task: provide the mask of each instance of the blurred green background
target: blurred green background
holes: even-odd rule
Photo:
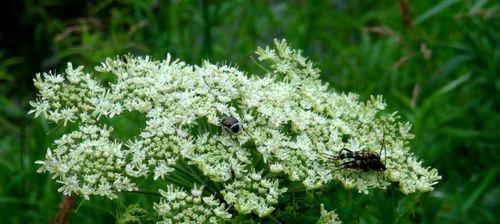
[[[300,48],[322,71],[322,79],[338,91],[358,93],[365,100],[371,95],[383,94],[391,111],[398,110],[403,118],[412,122],[415,136],[411,148],[427,165],[437,168],[443,177],[434,192],[403,196],[397,189],[377,190],[367,195],[348,190],[341,190],[334,184],[322,192],[304,196],[302,205],[324,203],[327,209],[336,209],[344,223],[493,223],[499,220],[500,122],[500,37],[499,1],[489,0],[469,1],[449,0],[349,1],[345,0],[280,2],[276,1],[145,1],[136,0],[66,1],[48,0],[40,1],[4,1],[0,11],[0,223],[47,223],[56,215],[61,196],[57,191],[58,185],[46,174],[37,174],[34,161],[42,159],[46,150],[64,131],[40,118],[34,119],[25,113],[30,109],[28,102],[37,96],[31,80],[37,72],[63,69],[67,61],[85,65],[90,69],[105,58],[120,54],[149,55],[157,59],[164,58],[167,52],[189,63],[199,63],[202,59],[230,62],[251,73],[264,73],[250,58],[257,46],[271,45],[274,38],[286,38],[294,48]],[[111,223],[130,201],[139,201],[145,208],[158,198],[146,196],[125,196],[115,201],[97,198],[78,204],[70,218],[71,223]],[[310,211],[294,211],[287,208],[279,215],[291,217],[281,222],[300,223],[312,221],[317,215]]]

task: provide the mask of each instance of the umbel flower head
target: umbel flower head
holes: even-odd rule
[[[222,222],[230,219],[232,215],[226,211],[225,205],[217,200],[213,195],[206,197],[202,197],[203,187],[197,188],[195,185],[189,193],[179,189],[175,189],[172,185],[168,185],[167,191],[159,190],[163,198],[158,204],[155,204],[155,208],[159,214],[163,219],[162,223],[222,223]]]
[[[320,209],[320,215],[321,215],[317,222],[317,224],[339,224],[343,223],[339,220],[338,216],[335,211],[328,211],[324,209],[324,205],[322,203]]]
[[[238,214],[254,213],[262,217],[270,214],[287,190],[286,183],[299,183],[309,190],[320,188],[329,182],[339,181],[347,188],[354,188],[366,193],[372,188],[385,188],[395,182],[403,193],[431,191],[440,177],[435,169],[424,167],[410,151],[408,143],[412,136],[409,123],[400,121],[398,114],[385,112],[385,103],[380,95],[361,103],[357,95],[352,93],[344,94],[335,92],[318,79],[320,71],[298,51],[290,48],[285,41],[275,41],[275,47],[256,50],[259,60],[270,64],[270,70],[263,76],[248,75],[235,67],[204,62],[200,65],[190,65],[170,57],[160,61],[145,57],[126,56],[107,59],[91,73],[85,73],[82,66],[74,68],[70,62],[63,74],[46,73],[35,76],[35,86],[39,89],[38,100],[31,102],[34,116],[43,115],[47,120],[65,125],[71,123],[77,124],[79,129],[64,135],[47,151],[45,160],[36,162],[42,165],[39,171],[49,172],[63,186],[59,189],[65,194],[76,194],[84,196],[99,195],[115,198],[117,192],[138,190],[137,182],[149,177],[157,181],[174,180],[179,172],[185,174],[194,169],[219,188],[207,189],[208,198],[201,196],[201,190],[192,189],[190,194],[172,187],[160,192],[164,198],[155,207],[165,222],[184,220],[196,220],[201,217],[209,216],[224,220],[231,218],[223,208],[229,208]],[[147,119],[139,136],[124,142],[111,138],[113,129],[102,124],[102,117],[110,118],[129,111],[143,113]],[[365,172],[337,155],[344,148],[359,153],[376,155],[386,168],[383,173],[374,171]],[[233,116],[243,131],[223,130],[221,120]],[[101,84],[96,78],[100,73],[109,73],[116,77],[115,81]],[[183,219],[170,211],[179,211],[180,207],[188,209]],[[193,177],[193,182],[205,183]],[[188,197],[190,202],[178,202]],[[187,164],[182,168],[178,163]],[[185,179],[176,183],[186,183]]]

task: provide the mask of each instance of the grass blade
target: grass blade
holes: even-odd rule
[[[459,0],[445,0],[440,3],[426,12],[419,16],[414,20],[414,24],[417,25],[436,15],[454,4],[459,2]]]
[[[468,74],[463,75],[449,83],[443,87],[439,90],[438,89],[438,94],[444,94],[454,89],[461,84],[466,81],[470,78],[470,73],[466,73]]]

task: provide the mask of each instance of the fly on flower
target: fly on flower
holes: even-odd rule
[[[238,119],[233,116],[228,116],[230,117],[226,117],[221,120],[220,125],[223,129],[227,130],[230,134],[237,134],[242,130],[249,135],[250,138],[253,138],[252,137],[241,124]]]
[[[252,137],[241,124],[239,120],[235,117],[231,115],[226,117],[225,117],[219,122],[219,126],[223,128],[224,130],[228,131],[231,135],[233,134],[237,134],[242,130],[246,133],[247,133],[250,138],[252,138]],[[202,78],[203,82],[208,86],[210,87],[210,86],[203,76]],[[208,91],[210,91],[212,95],[216,95],[210,90]]]

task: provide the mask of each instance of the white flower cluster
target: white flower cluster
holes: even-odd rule
[[[39,73],[34,80],[34,85],[39,91],[39,95],[41,100],[32,102],[29,104],[35,108],[28,113],[35,113],[35,117],[43,114],[45,118],[56,123],[62,122],[65,126],[68,122],[72,122],[78,119],[84,122],[91,123],[95,123],[96,105],[99,98],[106,91],[103,87],[87,73],[82,72],[83,66],[73,69],[72,63],[68,63],[64,76],[59,74],[44,73],[43,78]]]
[[[89,195],[97,195],[106,196],[112,198],[116,197],[115,192],[124,190],[128,191],[137,190],[135,183],[131,182],[130,178],[124,171],[127,153],[122,150],[122,145],[110,140],[110,136],[112,128],[101,127],[93,125],[81,126],[80,130],[64,135],[59,139],[55,141],[56,148],[47,150],[45,161],[37,161],[37,163],[43,165],[37,172],[47,171],[53,174],[53,178],[58,178],[58,182],[64,185],[58,189],[66,195],[70,195],[74,193],[81,195],[88,199]]]
[[[275,41],[275,48],[258,49],[259,60],[271,62],[271,71],[263,77],[246,75],[235,67],[204,62],[201,66],[188,65],[178,60],[172,61],[169,54],[164,61],[128,56],[109,59],[94,69],[98,72],[111,73],[117,79],[104,87],[81,68],[73,69],[70,63],[64,74],[50,74],[37,75],[35,85],[40,91],[38,100],[31,103],[35,116],[43,115],[47,120],[64,124],[75,122],[80,124],[80,129],[58,140],[54,150],[49,149],[41,170],[51,172],[63,185],[62,190],[68,194],[73,192],[87,196],[93,194],[115,197],[114,191],[135,189],[130,178],[145,178],[164,179],[177,170],[176,164],[181,160],[195,166],[212,181],[225,184],[222,190],[226,203],[234,205],[237,211],[243,213],[253,212],[263,217],[271,212],[286,186],[279,187],[278,180],[284,175],[289,181],[302,183],[306,189],[316,189],[333,180],[341,181],[344,186],[364,192],[372,188],[384,188],[392,182],[398,183],[402,192],[430,191],[440,178],[435,169],[425,168],[409,151],[408,142],[412,137],[409,124],[399,122],[397,114],[382,113],[386,106],[381,97],[372,97],[368,102],[360,102],[356,94],[341,94],[331,91],[327,85],[318,80],[319,71],[297,51],[289,48],[285,41]],[[140,134],[123,145],[109,138],[111,130],[98,125],[100,116],[111,117],[128,111],[144,113],[147,121]],[[358,167],[340,169],[347,160],[329,159],[324,155],[337,156],[343,147],[355,152],[378,153],[387,170],[380,172],[364,172]],[[237,133],[222,130],[221,121],[228,117],[236,118],[244,131]]]
[[[258,49],[259,60],[268,60],[272,62],[273,72],[275,76],[283,75],[284,82],[275,82],[270,90],[256,92],[252,97],[256,99],[262,99],[258,111],[269,108],[269,112],[262,112],[260,116],[268,117],[267,126],[255,128],[255,136],[262,136],[261,132],[267,132],[259,145],[259,150],[268,161],[271,171],[284,172],[288,174],[290,180],[300,180],[308,189],[317,188],[334,178],[341,181],[347,188],[356,188],[360,191],[367,193],[369,188],[379,187],[384,189],[389,183],[385,181],[398,182],[403,193],[433,190],[432,186],[441,178],[435,169],[424,168],[410,152],[407,146],[408,142],[414,136],[409,133],[411,127],[410,123],[400,123],[397,113],[387,114],[380,112],[386,108],[381,96],[373,97],[365,103],[359,102],[357,94],[339,94],[328,90],[328,86],[316,79],[320,74],[308,61],[301,56],[299,51],[291,50],[284,41],[275,41],[276,49]],[[380,174],[376,172],[364,172],[359,169],[346,169],[338,170],[331,165],[338,165],[341,161],[334,162],[322,155],[337,156],[343,147],[355,152],[378,153],[387,168],[383,175],[389,178],[380,178]]]
[[[226,184],[225,189],[221,191],[225,201],[234,206],[237,211],[243,214],[247,214],[252,212],[256,214],[260,217],[264,217],[270,214],[274,209],[273,205],[278,203],[278,199],[281,194],[287,191],[287,188],[279,188],[278,180],[271,180],[264,178],[263,179],[261,174],[253,172],[228,184]]]
[[[160,203],[155,203],[154,207],[163,220],[158,223],[164,223],[168,224],[175,223],[224,223],[232,217],[232,215],[226,211],[224,204],[218,201],[213,195],[209,197],[202,197],[203,187],[197,188],[195,185],[189,194],[182,190],[175,188],[171,185],[169,185],[166,191],[160,190],[160,193],[163,197]]]
[[[245,165],[251,165],[250,154],[246,149],[237,145],[229,138],[221,136],[212,136],[210,139],[208,134],[205,134],[198,137],[196,141],[197,148],[185,155],[191,162],[193,164],[197,165],[204,174],[214,181],[219,182],[223,182],[227,181],[231,178],[236,176],[238,177],[242,175],[246,172]],[[220,150],[222,148],[225,150]]]
[[[321,215],[318,221],[317,220],[317,224],[340,224],[342,223],[339,218],[335,211],[328,211],[324,209],[324,205],[322,203],[320,209],[320,215]]]

